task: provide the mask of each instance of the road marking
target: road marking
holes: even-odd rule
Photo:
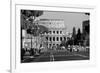
[[[85,58],[89,56],[87,56],[79,54],[73,54],[77,56],[85,57]]]
[[[52,53],[51,57],[52,55],[52,61],[54,61],[54,55]]]
[[[52,55],[50,55],[50,61],[52,61]]]
[[[65,56],[75,56],[73,55],[55,55],[56,57]]]

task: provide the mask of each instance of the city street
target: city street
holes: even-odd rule
[[[85,13],[63,12],[61,13],[53,11],[47,12],[49,11],[39,10],[21,10],[21,63],[38,62],[43,62],[64,61],[81,60],[89,60],[90,55],[89,57],[90,43],[90,31],[89,33],[90,25],[90,21],[89,17],[90,13]],[[51,16],[53,16],[56,18],[51,18]],[[39,18],[37,17],[42,16]],[[84,20],[83,18],[84,16]],[[61,17],[58,17],[59,16]]]
[[[69,61],[74,60],[89,60],[89,53],[87,52],[71,52],[63,50],[58,51],[54,50],[56,51],[52,50],[51,51],[45,52],[41,54],[38,56],[32,57],[28,57],[23,60],[22,63],[36,62],[47,62],[52,61],[50,62],[57,61],[67,61],[71,60]]]

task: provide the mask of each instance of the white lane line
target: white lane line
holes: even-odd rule
[[[75,56],[73,55],[55,55],[55,57],[67,56]]]
[[[51,58],[51,54],[50,57],[50,61],[52,61]]]
[[[84,55],[79,54],[75,54],[73,55],[84,57],[84,58],[89,57]]]
[[[50,53],[50,61],[52,61],[52,53]]]
[[[55,55],[55,56],[56,57],[63,56],[75,56],[73,55]],[[50,56],[50,60],[52,58],[54,58],[54,57],[54,55],[50,55]],[[42,58],[46,57],[49,57],[49,56],[43,56],[40,58],[44,57]]]
[[[54,55],[52,53],[51,58],[52,56],[52,61],[54,61]]]

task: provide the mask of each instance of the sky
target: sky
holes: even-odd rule
[[[80,28],[82,33],[82,22],[86,20],[89,20],[89,16],[84,14],[85,13],[79,12],[59,12],[49,11],[45,11],[44,10],[43,15],[40,16],[39,19],[43,19],[41,18],[46,19],[46,18],[49,19],[63,19],[64,21],[65,27],[68,33],[69,31],[71,33],[73,29],[74,26],[76,28],[76,32],[78,28]]]

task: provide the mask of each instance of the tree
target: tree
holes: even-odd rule
[[[90,14],[91,13],[86,13],[84,14],[89,16]]]
[[[62,41],[61,42],[60,47],[63,46],[67,47],[66,46],[66,41],[64,40]]]
[[[75,45],[76,34],[76,30],[75,27],[73,27],[72,38],[73,45]]]
[[[30,27],[30,26],[34,24],[32,24],[33,22],[36,18],[37,17],[41,16],[43,13],[43,11],[35,10],[21,10],[21,25],[22,29],[26,29]]]
[[[76,33],[76,30],[74,26],[73,29],[72,37],[75,37]]]
[[[81,34],[80,27],[78,30],[77,37],[80,41],[81,38]]]
[[[78,28],[77,35],[77,39],[76,40],[78,46],[80,42],[81,44],[81,33],[80,28]]]
[[[31,49],[32,47],[32,35],[34,35],[35,31],[35,29],[32,29],[37,27],[32,23],[35,21],[36,17],[38,17],[42,15],[43,13],[43,11],[35,10],[21,10],[21,33],[23,28],[24,29],[27,30],[27,33],[31,34]],[[22,44],[22,40],[21,38],[21,42]],[[22,37],[22,32],[21,35]]]
[[[69,45],[73,45],[73,41],[72,38],[68,38],[65,45],[66,45],[67,48],[68,46]]]

